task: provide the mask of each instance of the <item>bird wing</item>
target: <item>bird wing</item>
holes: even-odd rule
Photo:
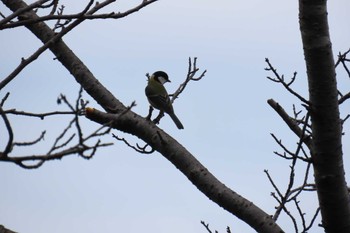
[[[149,101],[152,106],[167,113],[173,113],[173,108],[166,90],[162,85],[160,86],[152,86],[148,85],[145,90],[146,95]]]

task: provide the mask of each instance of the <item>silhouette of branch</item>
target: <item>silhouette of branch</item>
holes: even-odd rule
[[[9,93],[8,91],[2,99],[0,103],[0,106],[3,107],[6,101],[10,95],[10,91]]]
[[[209,224],[207,224],[203,221],[201,221],[201,223],[206,229],[209,233],[213,233],[212,232],[209,227]],[[218,231],[215,231],[215,233],[218,233]]]
[[[194,57],[193,62],[192,61],[191,57],[189,57],[188,66],[188,70],[187,75],[185,80],[173,94],[169,96],[172,96],[171,100],[172,102],[183,92],[190,81],[200,81],[205,75],[207,71],[208,70],[205,70],[196,77],[197,73],[199,70],[199,68],[197,68],[197,57]]]
[[[318,216],[318,215],[320,212],[320,208],[319,206],[316,210],[314,215],[311,220],[309,224],[306,228],[305,227],[303,232],[306,232],[304,233],[308,232],[309,228],[310,230],[313,225],[315,221]]]
[[[212,233],[211,229],[209,228],[209,224],[207,224],[203,221],[199,222],[202,224],[209,233]],[[226,233],[231,233],[230,227],[228,225],[226,228]],[[215,229],[215,233],[218,233],[217,229],[216,231]]]
[[[185,89],[190,81],[198,81],[202,79],[205,75],[207,71],[205,70],[201,73],[198,76],[197,73],[199,72],[199,68],[197,68],[197,59],[198,58],[194,57],[193,62],[191,58],[189,58],[187,75],[186,76],[185,80],[178,88],[173,94],[169,94],[169,97],[171,97],[171,102],[173,103]],[[160,121],[164,114],[161,110],[158,115],[153,121],[155,124],[159,124]],[[149,114],[147,117],[149,119],[153,110],[150,109]],[[150,75],[146,74],[147,77]]]
[[[10,15],[6,17],[4,17],[4,19],[0,21],[0,30],[4,29],[5,28],[4,26],[8,23],[12,24],[13,23],[12,20],[17,17],[26,12],[35,8],[37,8],[46,2],[50,1],[48,0],[39,0],[41,1],[37,1],[31,4],[26,7],[20,9],[14,12]]]
[[[277,137],[273,134],[271,132],[271,135],[275,141],[284,151],[284,153],[282,154],[278,152],[274,151],[275,154],[285,159],[292,160],[295,158],[297,158],[305,162],[311,162],[311,158],[304,154],[304,157],[302,157],[298,155],[293,152],[290,151],[283,145],[282,140],[277,139]],[[286,155],[288,154],[289,156]]]
[[[95,0],[90,0],[83,10],[77,14],[67,17],[62,16],[63,9],[59,11],[57,16],[51,14],[43,17],[37,17],[33,19],[26,19],[25,13],[32,9],[40,6],[48,0],[43,1],[39,1],[17,11],[1,21],[0,22],[0,29],[11,28],[20,26],[24,26],[35,23],[52,19],[57,19],[59,20],[65,18],[70,20],[62,24],[58,21],[53,29],[62,28],[60,32],[55,34],[53,37],[46,42],[35,52],[31,56],[27,58],[22,58],[20,64],[4,79],[0,83],[0,90],[6,86],[10,82],[27,66],[34,61],[54,43],[60,39],[65,35],[72,30],[86,19],[105,18],[112,18],[116,19],[124,17],[131,14],[158,0],[153,0],[143,1],[135,7],[122,13],[103,14],[98,17],[92,17],[97,11],[114,2],[114,0],[107,0],[100,3],[97,2],[95,6],[90,10],[89,10]],[[20,16],[21,20],[12,23],[11,20],[12,19]],[[54,2],[51,4],[55,6]],[[74,20],[73,22],[70,21]],[[67,23],[71,22],[70,24]]]
[[[8,119],[1,106],[0,107],[0,114],[5,124],[7,131],[9,135],[7,144],[4,151],[0,154],[0,160],[3,157],[7,157],[9,152],[12,150],[13,138],[13,131],[9,120]]]
[[[120,141],[124,142],[127,146],[133,149],[137,152],[144,154],[150,154],[154,152],[155,151],[152,147],[147,144],[143,145],[145,146],[140,146],[137,142],[135,146],[134,146],[130,143],[124,138],[117,136],[119,135],[112,134],[113,137],[119,141]],[[120,117],[124,115],[128,112],[135,106],[136,106],[136,102],[134,101],[133,101],[130,106],[126,107],[125,111],[121,112],[119,116]],[[150,111],[149,118],[151,115],[151,111],[152,113],[153,109],[150,105]],[[150,147],[152,149],[148,150],[146,150]]]
[[[308,181],[309,173],[311,165],[311,163],[308,163],[305,171],[304,178],[302,185],[294,189],[291,189],[288,195],[288,200],[291,200],[295,198],[303,191],[316,191],[316,187],[315,184],[309,184]],[[291,195],[294,194],[293,196]]]
[[[64,103],[72,112],[68,112],[74,116],[68,123],[66,127],[58,134],[51,147],[45,154],[38,154],[21,156],[12,154],[13,148],[21,146],[33,146],[43,140],[46,133],[44,130],[39,137],[34,140],[25,142],[13,142],[14,138],[14,133],[12,130],[10,121],[7,118],[7,114],[15,113],[18,111],[4,111],[0,106],[0,113],[5,123],[9,136],[7,145],[3,152],[0,152],[0,161],[7,162],[11,162],[16,164],[23,168],[30,169],[38,168],[47,161],[61,159],[66,156],[76,154],[86,159],[90,159],[94,155],[98,148],[104,147],[112,145],[112,143],[102,143],[99,138],[93,145],[87,145],[92,143],[89,141],[94,138],[109,134],[111,128],[106,126],[101,126],[90,134],[84,135],[78,118],[84,113],[83,111],[86,107],[87,102],[82,99],[82,89],[81,87],[79,93],[74,105],[68,100],[62,93],[58,99],[58,103]],[[41,119],[45,116],[58,116],[65,115],[66,112],[62,113],[58,112],[41,114],[36,114],[24,112],[26,114],[19,114],[19,115],[28,117],[35,116]],[[23,113],[23,111],[19,111],[18,112]]]
[[[336,69],[337,67],[340,63],[341,63],[349,78],[350,78],[350,71],[346,64],[346,62],[350,62],[350,58],[349,60],[346,56],[350,53],[350,49],[343,53],[343,54],[339,52],[338,57],[338,59],[335,65]]]
[[[86,12],[95,1],[94,0],[90,0],[84,10],[78,13],[74,14],[65,15],[64,16],[62,6],[59,10],[55,16],[55,7],[48,15],[44,16],[38,17],[34,19],[26,19],[19,21],[11,22],[11,20],[27,11],[40,6],[40,3],[32,4],[34,6],[27,7],[17,14],[6,17],[4,20],[0,21],[0,30],[5,29],[18,27],[40,22],[47,21],[55,20],[59,21],[62,20],[66,20],[67,23],[56,23],[58,27],[63,26],[75,19],[87,20],[100,19],[118,19],[123,18],[138,11],[152,3],[156,2],[158,0],[144,0],[140,3],[134,7],[130,9],[123,12],[113,12],[98,14],[93,14],[98,10],[103,8],[110,4],[115,2],[115,0],[107,0],[100,2],[96,2],[94,8],[97,10],[92,13]],[[39,1],[42,2],[46,2],[49,0]],[[52,6],[57,7],[57,4]]]
[[[309,105],[309,101],[308,101],[303,97],[297,93],[292,89],[289,87],[292,85],[296,78],[297,72],[294,72],[293,77],[292,77],[290,82],[288,83],[285,82],[284,75],[279,75],[279,74],[275,68],[273,67],[268,58],[266,58],[265,61],[267,63],[268,67],[264,69],[267,71],[272,71],[275,77],[276,78],[266,77],[270,80],[277,83],[281,83],[286,90],[287,90],[305,104],[308,105]]]
[[[42,120],[46,117],[56,115],[71,115],[75,113],[71,111],[57,111],[42,113],[35,113],[22,111],[18,111],[15,109],[10,109],[3,112],[6,114],[11,114],[21,116],[37,117],[41,119]]]
[[[43,131],[40,136],[36,139],[32,141],[26,142],[15,142],[14,141],[13,146],[30,146],[35,144],[44,139],[45,133],[46,135],[46,131]]]
[[[60,39],[66,34],[77,26],[83,21],[79,19],[78,19],[73,22],[73,23],[69,25],[69,27],[62,29],[62,31],[56,34],[43,45],[35,52],[29,57],[26,59],[22,58],[20,64],[4,79],[0,82],[0,90],[3,88],[10,82],[27,66],[32,62],[34,61],[54,43]],[[90,4],[87,6],[91,6],[91,5],[93,1],[90,1]],[[32,8],[27,9],[31,11]],[[22,22],[24,21],[20,21],[18,22]]]
[[[302,141],[310,150],[311,146],[311,137],[310,135],[306,135],[300,127],[299,128],[298,122],[297,120],[290,117],[280,105],[272,99],[269,99],[267,102],[280,116],[289,127],[299,138],[303,137],[302,140]],[[307,124],[305,121],[302,123]]]
[[[349,50],[342,54],[343,53],[339,53],[337,63],[336,61],[335,67],[338,68],[336,67],[340,64],[342,64],[343,67],[349,78],[350,78],[350,70],[347,66],[347,62],[350,62],[350,59],[346,57],[350,52],[350,48]],[[338,90],[338,95],[339,93],[340,97],[338,101],[339,104],[341,104],[346,101],[346,100],[350,98],[350,92],[344,95]]]
[[[17,233],[13,231],[4,227],[3,225],[0,225],[0,233]]]
[[[192,60],[190,57],[189,60],[188,70],[185,81],[181,84],[174,94],[170,94],[171,98],[171,102],[173,103],[175,99],[179,97],[179,96],[185,89],[190,81],[198,81],[202,79],[205,76],[206,70],[205,70],[200,74],[196,77],[197,73],[199,70],[199,68],[197,68],[197,59],[196,57]],[[113,135],[117,140],[122,141],[128,146],[136,151],[140,153],[146,154],[150,154],[154,152],[154,151],[153,147],[151,150],[147,150],[148,147],[151,147],[147,144],[141,147],[137,143],[136,146],[131,145],[125,138],[121,138],[115,135]],[[163,116],[164,116],[164,112],[163,111],[159,111],[159,113],[155,119],[153,119],[153,123],[158,124]],[[148,116],[147,114],[146,119],[150,120],[151,119],[153,110],[154,110],[152,106],[150,106]],[[149,73],[146,73],[146,77],[149,79],[150,78]]]
[[[293,202],[297,209],[303,230],[302,232],[306,232],[313,224],[314,220],[313,218],[308,226],[306,226],[306,221],[304,215],[297,199],[299,195],[301,195],[303,191],[315,191],[315,184],[308,184],[308,180],[312,159],[307,154],[303,147],[304,143],[311,151],[311,137],[307,135],[308,129],[310,126],[309,122],[310,114],[308,113],[298,121],[297,119],[302,112],[296,110],[295,106],[293,105],[294,118],[290,117],[273,99],[267,101],[276,111],[294,132],[298,135],[299,139],[295,152],[290,151],[282,142],[282,140],[278,140],[274,134],[271,134],[278,145],[283,149],[284,153],[273,152],[283,158],[291,161],[289,177],[289,181],[285,192],[282,194],[281,190],[276,185],[268,171],[264,170],[269,180],[275,191],[270,194],[278,203],[273,218],[276,222],[282,211],[291,219],[296,233],[299,233],[299,226],[296,218],[287,206],[291,202]],[[297,159],[307,163],[304,175],[303,183],[299,186],[295,188],[295,168],[297,164]],[[301,129],[298,124],[303,124]],[[299,156],[301,152],[304,156]]]
[[[154,152],[155,151],[149,144],[145,144],[145,146],[141,147],[140,145],[136,143],[136,146],[131,145],[131,143],[130,143],[124,138],[122,138],[114,134],[112,134],[114,138],[125,143],[127,146],[133,149],[137,152],[144,154],[150,154]],[[151,149],[149,150],[146,149],[149,147],[151,147]]]

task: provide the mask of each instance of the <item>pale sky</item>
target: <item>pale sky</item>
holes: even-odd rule
[[[267,80],[264,60],[267,56],[278,71],[290,78],[295,70],[299,73],[293,88],[308,99],[303,54],[298,22],[298,1],[258,0],[246,1],[161,0],[130,16],[119,20],[86,21],[63,39],[67,44],[91,70],[95,77],[126,105],[135,100],[138,105],[132,110],[145,117],[148,112],[148,103],[144,93],[146,82],[145,74],[160,70],[167,71],[172,82],[165,86],[172,93],[184,79],[187,71],[188,57],[198,57],[197,65],[201,70],[208,69],[203,81],[191,83],[182,95],[174,103],[175,112],[185,126],[184,130],[179,131],[167,115],[162,120],[160,126],[183,145],[220,180],[232,189],[253,202],[269,214],[273,214],[276,203],[270,195],[273,189],[263,171],[267,169],[284,192],[289,174],[289,163],[274,155],[273,151],[282,151],[269,135],[274,132],[291,150],[295,150],[297,139],[265,101],[272,97],[291,114],[293,102],[301,110],[300,103],[279,85]],[[2,179],[0,205],[0,223],[12,230],[23,233],[65,233],[123,232],[127,233],[146,232],[168,233],[179,232],[202,233],[206,232],[200,221],[208,222],[212,230],[217,230],[221,233],[230,225],[232,232],[255,232],[250,227],[215,204],[200,192],[168,161],[158,153],[142,156],[109,136],[104,138],[104,142],[115,142],[113,146],[100,150],[92,160],[85,160],[75,155],[57,161],[47,162],[37,170],[25,170],[10,163],[0,163],[0,175]],[[54,58],[51,52],[45,52],[41,57],[30,65],[0,93],[1,100],[8,91],[11,95],[3,108],[37,112],[47,112],[57,110],[68,110],[65,106],[56,104],[57,97],[61,92],[74,101],[80,88],[71,75]],[[17,149],[14,153],[24,155],[46,152],[70,118],[52,117],[44,121],[10,116],[15,134],[15,141],[28,141],[37,137],[43,130],[47,130],[45,140],[36,146]],[[2,80],[19,64],[21,57],[29,57],[40,45],[38,39],[25,29],[0,31],[0,74]],[[350,34],[348,10],[350,2],[346,0],[329,1],[329,21],[334,54],[349,49]],[[317,203],[315,194],[305,194],[301,202],[310,220]],[[66,5],[67,14],[83,8],[84,1],[67,1],[60,1]],[[278,222],[286,232],[293,232],[291,221],[282,214]],[[339,71],[340,90],[348,90],[349,80]],[[86,133],[99,126],[81,117]],[[349,137],[344,135],[344,154],[349,154]],[[112,11],[127,9],[126,1],[121,1],[120,5],[116,4]],[[2,132],[0,143],[2,151],[7,141],[7,134]],[[349,182],[349,156],[344,156],[347,178]],[[101,109],[86,93],[84,98],[90,101],[90,107]],[[349,103],[341,107],[342,117],[349,113]],[[140,142],[129,135],[122,134],[115,130],[114,134],[124,136],[132,142]],[[316,225],[310,233],[322,231]],[[4,6],[0,3],[0,12],[7,13]],[[4,124],[1,120],[0,131],[5,132]],[[300,183],[303,177],[297,176],[296,181]],[[303,170],[303,164],[297,167]]]

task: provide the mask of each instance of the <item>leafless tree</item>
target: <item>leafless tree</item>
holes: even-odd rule
[[[295,150],[290,150],[273,134],[272,136],[284,152],[275,152],[278,156],[291,161],[289,181],[285,192],[275,184],[273,178],[267,170],[265,172],[274,189],[272,195],[278,203],[273,217],[222,183],[212,174],[185,148],[167,133],[156,126],[162,116],[158,116],[153,122],[133,112],[134,103],[126,106],[105,87],[100,83],[85,64],[77,57],[63,40],[64,36],[86,20],[103,19],[119,19],[134,13],[157,1],[155,0],[144,0],[132,8],[123,12],[100,12],[116,3],[115,0],[107,0],[99,2],[91,0],[77,14],[65,14],[64,7],[59,4],[59,0],[40,0],[28,5],[23,0],[1,0],[13,13],[7,15],[1,12],[0,30],[9,30],[19,27],[26,27],[44,44],[27,58],[23,58],[17,67],[6,77],[0,81],[0,90],[15,79],[20,72],[46,50],[50,50],[58,61],[70,72],[77,83],[82,87],[76,100],[72,101],[61,95],[58,101],[66,105],[69,111],[63,112],[59,111],[42,113],[35,113],[5,108],[10,93],[4,95],[0,104],[0,113],[8,135],[6,147],[0,152],[0,161],[14,163],[24,168],[37,168],[47,161],[61,158],[68,155],[77,154],[84,158],[91,158],[99,148],[112,145],[110,142],[101,142],[100,137],[115,129],[134,136],[142,140],[144,145],[133,145],[126,140],[115,135],[116,139],[122,141],[140,153],[150,153],[157,151],[172,163],[203,193],[213,201],[248,224],[258,232],[284,232],[276,222],[281,212],[286,213],[291,218],[296,232],[307,232],[314,223],[319,211],[321,215],[324,232],[350,232],[350,209],[349,194],[345,180],[342,156],[342,125],[347,118],[340,119],[338,107],[350,97],[350,93],[343,95],[337,90],[335,68],[341,63],[349,76],[347,52],[339,55],[338,63],[334,62],[328,27],[326,1],[317,0],[313,1],[299,0],[299,19],[309,84],[309,97],[305,98],[298,94],[291,86],[296,77],[296,72],[289,81],[279,74],[267,58],[267,70],[273,74],[269,79],[280,84],[301,102],[302,112],[295,108],[292,117],[274,100],[268,100],[269,105],[278,113],[292,131],[299,139]],[[34,145],[44,138],[45,132],[28,142],[15,142],[11,123],[8,117],[10,114],[42,118],[71,115],[72,119],[53,142],[51,148],[47,153],[22,156],[17,156],[12,153],[14,147]],[[305,220],[304,213],[299,204],[298,198],[302,193],[316,190],[320,204],[309,223]],[[173,96],[174,101],[182,92],[190,81],[197,81],[204,77],[206,71],[199,71],[196,59],[189,59],[188,76]],[[303,184],[296,185],[294,181],[295,167],[299,161],[306,164]],[[92,134],[85,135],[80,123],[84,116],[99,125]],[[83,90],[105,110],[101,111],[87,106],[87,102],[82,97]],[[313,168],[315,181],[309,181],[310,167]],[[290,212],[290,204],[296,206],[297,214]],[[202,223],[210,233],[209,224]],[[301,220],[301,229],[297,219]],[[48,12],[43,16],[42,11]]]

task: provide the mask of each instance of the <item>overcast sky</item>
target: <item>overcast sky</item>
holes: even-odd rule
[[[266,75],[273,75],[264,70],[266,56],[285,78],[291,77],[294,71],[298,72],[297,80],[293,86],[296,91],[308,98],[303,54],[298,22],[298,1],[258,0],[246,1],[161,0],[128,17],[118,20],[86,21],[63,39],[100,81],[126,105],[136,100],[137,106],[132,110],[145,117],[148,112],[148,103],[144,95],[146,80],[145,74],[160,70],[167,71],[172,82],[166,86],[171,94],[185,78],[189,57],[198,57],[197,66],[202,70],[208,70],[206,76],[199,82],[191,83],[174,105],[175,112],[184,125],[184,130],[179,131],[168,116],[162,119],[160,127],[178,140],[222,182],[272,215],[276,202],[270,195],[273,189],[262,170],[267,169],[284,192],[289,175],[289,163],[275,156],[272,151],[281,151],[269,134],[274,132],[291,150],[295,150],[297,139],[266,102],[269,98],[275,99],[291,114],[293,102],[299,110],[303,109],[298,101],[280,86],[266,79]],[[0,205],[0,224],[20,233],[40,233],[149,232],[165,233],[186,232],[202,233],[206,231],[200,223],[201,219],[210,224],[211,229],[223,233],[228,225],[233,232],[255,232],[251,228],[212,202],[200,192],[170,163],[158,153],[147,155],[139,154],[109,136],[104,138],[105,142],[115,142],[113,146],[100,150],[92,160],[85,160],[74,155],[58,161],[48,162],[37,170],[25,170],[13,164],[0,163],[0,175],[2,179]],[[31,64],[0,93],[0,99],[8,92],[12,93],[3,108],[37,112],[47,112],[57,110],[68,110],[66,106],[56,104],[57,98],[61,92],[74,102],[80,87],[50,52],[45,52],[40,58]],[[35,146],[15,150],[13,154],[26,155],[46,152],[57,136],[65,127],[69,118],[48,118],[44,121],[19,117],[10,117],[15,133],[15,141],[28,141],[37,137],[44,130],[48,130],[44,141]],[[0,31],[0,78],[4,78],[19,64],[21,57],[29,57],[40,45],[38,39],[25,29]],[[334,54],[349,49],[350,33],[348,11],[350,4],[348,0],[329,1],[329,22]],[[307,213],[306,219],[311,218],[317,202],[315,194],[305,194],[301,203]],[[86,1],[67,1],[59,1],[64,4],[67,14],[83,9]],[[282,214],[278,223],[288,232],[293,231],[291,221]],[[340,90],[348,90],[349,82],[342,72],[338,72]],[[82,117],[86,132],[92,131],[97,125]],[[111,9],[116,12],[127,9],[130,5],[122,1]],[[2,149],[7,143],[7,134],[2,132],[0,143]],[[91,107],[102,109],[89,96],[85,95]],[[342,117],[349,113],[349,103],[342,106]],[[131,142],[138,142],[133,137],[113,131],[118,135],[127,137]],[[349,156],[344,157],[349,181]],[[344,143],[344,152],[349,155],[349,143]],[[0,3],[0,12],[7,14],[4,6]],[[0,122],[0,131],[5,133],[5,126]],[[349,142],[349,137],[345,134],[343,142]],[[297,168],[303,171],[304,165],[300,163]],[[297,176],[296,181],[300,183],[303,177]],[[321,232],[316,226],[312,232]]]

